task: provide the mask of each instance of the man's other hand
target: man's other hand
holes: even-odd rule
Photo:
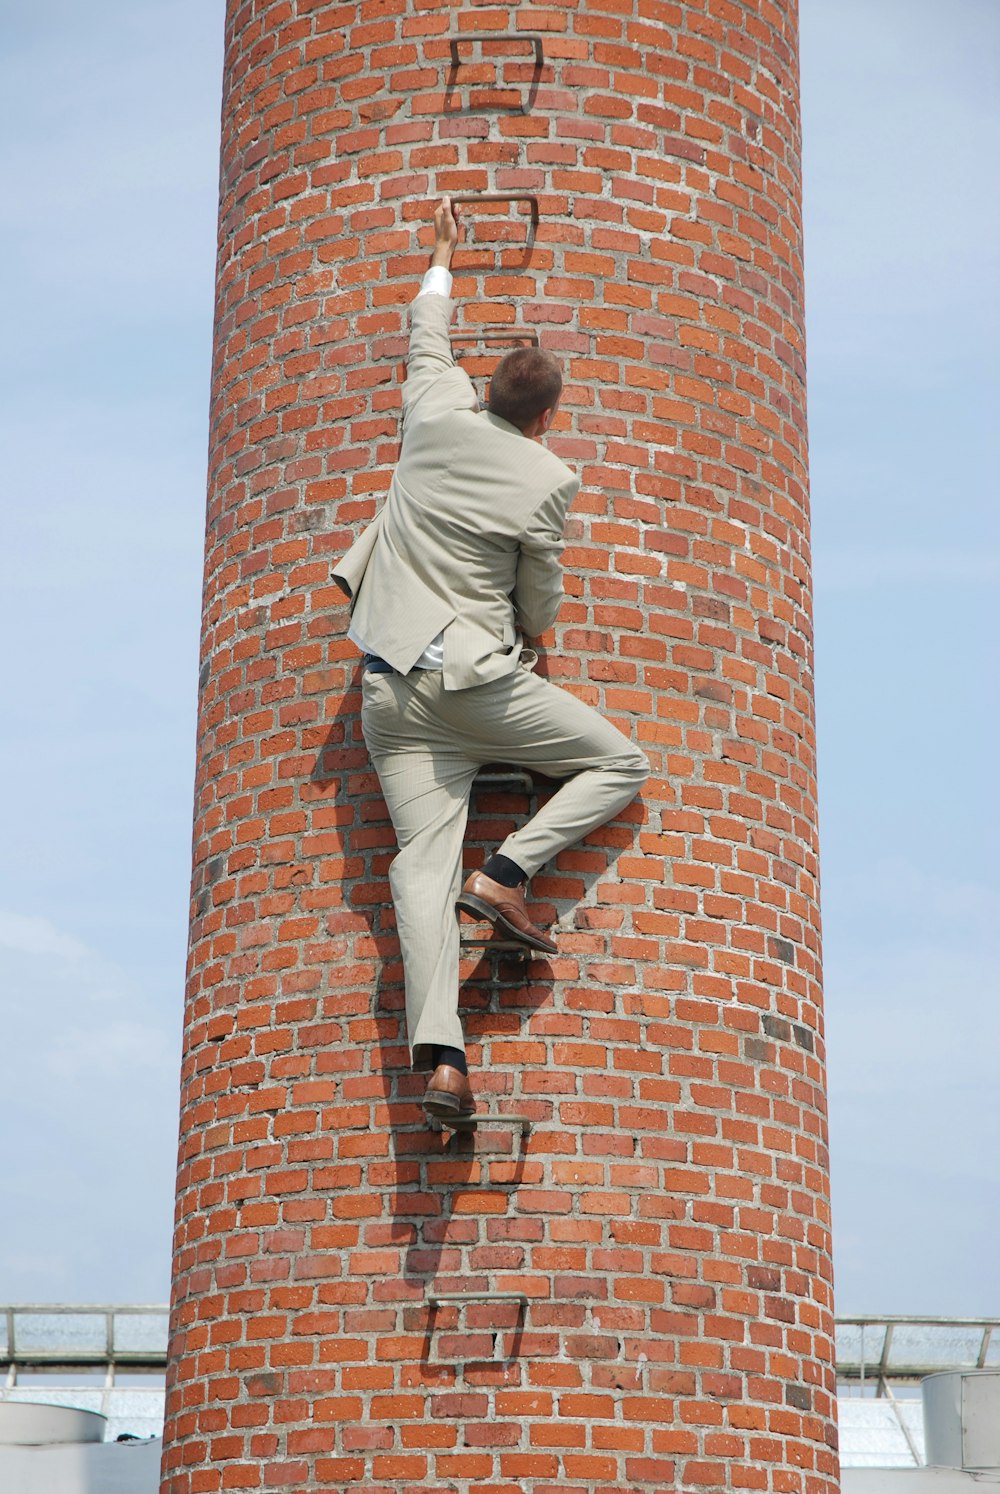
[[[448,267],[457,244],[459,232],[459,219],[457,209],[453,208],[450,197],[446,196],[440,200],[434,214],[436,240],[431,263]]]

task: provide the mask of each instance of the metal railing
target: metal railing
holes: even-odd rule
[[[79,1373],[91,1370],[104,1372],[106,1385],[113,1386],[117,1372],[163,1375],[166,1369],[168,1308],[164,1305],[128,1306],[44,1304],[0,1305],[0,1372],[4,1372],[6,1389],[16,1387],[19,1373]]]
[[[916,1382],[931,1374],[949,1370],[1000,1368],[1000,1318],[953,1318],[892,1315],[836,1318],[836,1365],[839,1380],[858,1383],[863,1389],[870,1385],[877,1396],[891,1395],[890,1383]]]
[[[4,1372],[8,1388],[16,1385],[19,1372],[41,1373],[103,1370],[112,1385],[116,1372],[164,1374],[167,1357],[168,1308],[164,1304],[129,1306],[44,1304],[0,1305],[0,1372]],[[1000,1368],[1000,1318],[956,1318],[882,1315],[836,1318],[836,1365],[839,1380],[888,1396],[891,1383],[913,1382],[943,1370]],[[500,1119],[520,1124],[523,1117],[510,1115]]]

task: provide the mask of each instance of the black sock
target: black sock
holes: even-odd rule
[[[506,887],[515,887],[527,881],[527,874],[518,864],[509,858],[499,853],[494,853],[484,864],[480,871],[490,879]]]
[[[468,1075],[468,1067],[465,1053],[460,1049],[443,1045],[431,1045],[432,1064],[436,1068],[443,1063],[455,1068],[464,1075]]]

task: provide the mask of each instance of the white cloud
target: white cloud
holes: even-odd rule
[[[3,1023],[5,1096],[18,1138],[2,1155],[0,1273],[7,1295],[148,1300],[165,1294],[174,1178],[191,794],[224,13],[223,0],[38,1],[5,15],[0,118],[8,190],[0,207],[6,279],[18,289],[8,308],[0,360],[5,387],[0,416],[7,503],[0,584],[0,629],[5,639],[8,730],[0,741],[0,768],[8,784],[0,940],[0,1019]]]
[[[89,1014],[136,1000],[135,980],[119,965],[101,955],[77,937],[62,930],[44,917],[0,909],[0,990],[11,1007],[7,1020],[9,1025],[45,1023],[45,1042],[56,1041],[64,1030],[63,1018],[84,1008]],[[61,1017],[58,1026],[49,1020],[56,1012]],[[44,1058],[44,1046],[34,1052]]]
[[[0,909],[0,948],[38,956],[48,957],[75,963],[87,958],[90,952],[82,942],[61,932],[48,920],[42,917],[21,914]]]

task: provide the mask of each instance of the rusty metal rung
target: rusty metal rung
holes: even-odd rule
[[[522,1136],[529,1134],[533,1124],[533,1118],[522,1113],[489,1113],[483,1114],[475,1113],[463,1116],[456,1113],[453,1117],[447,1118],[443,1116],[439,1117],[444,1127],[456,1133],[466,1133],[475,1132],[480,1128],[495,1125],[507,1125],[520,1128]]]
[[[533,229],[537,228],[539,221],[539,208],[538,199],[535,194],[515,192],[509,193],[486,193],[451,194],[451,204],[486,204],[527,202],[530,207],[531,220]]]
[[[497,32],[477,32],[462,36],[451,36],[449,40],[452,67],[458,69],[462,64],[459,49],[463,42],[476,43],[503,40],[530,43],[534,52],[534,66],[540,70],[544,63],[543,37],[537,33],[514,33],[507,31]]]
[[[515,787],[529,793],[533,793],[535,788],[534,780],[527,771],[514,768],[506,769],[488,770],[477,775],[474,781],[474,788],[495,791],[503,787]]]
[[[536,330],[512,326],[508,327],[502,324],[484,324],[479,331],[466,331],[460,330],[449,332],[451,343],[485,344],[500,344],[517,340],[532,346],[539,346],[539,337]]]
[[[452,1293],[429,1293],[426,1300],[430,1306],[461,1306],[468,1303],[495,1302],[516,1302],[524,1308],[528,1302],[528,1296],[522,1292],[487,1291],[486,1292]]]
[[[485,952],[495,952],[499,954],[517,954],[537,958],[544,957],[544,952],[533,949],[521,941],[497,939],[498,938],[471,936],[473,937],[460,937],[460,949],[481,949]]]
[[[487,1291],[462,1293],[428,1293],[426,1300],[432,1315],[439,1306],[454,1306],[460,1309],[468,1304],[497,1303],[517,1304],[517,1325],[511,1329],[497,1327],[492,1330],[493,1342],[493,1353],[490,1358],[471,1362],[484,1362],[503,1363],[507,1357],[504,1351],[505,1334],[509,1331],[513,1331],[512,1354],[517,1345],[528,1302],[527,1294],[520,1292]],[[463,1330],[470,1333],[475,1330]]]

